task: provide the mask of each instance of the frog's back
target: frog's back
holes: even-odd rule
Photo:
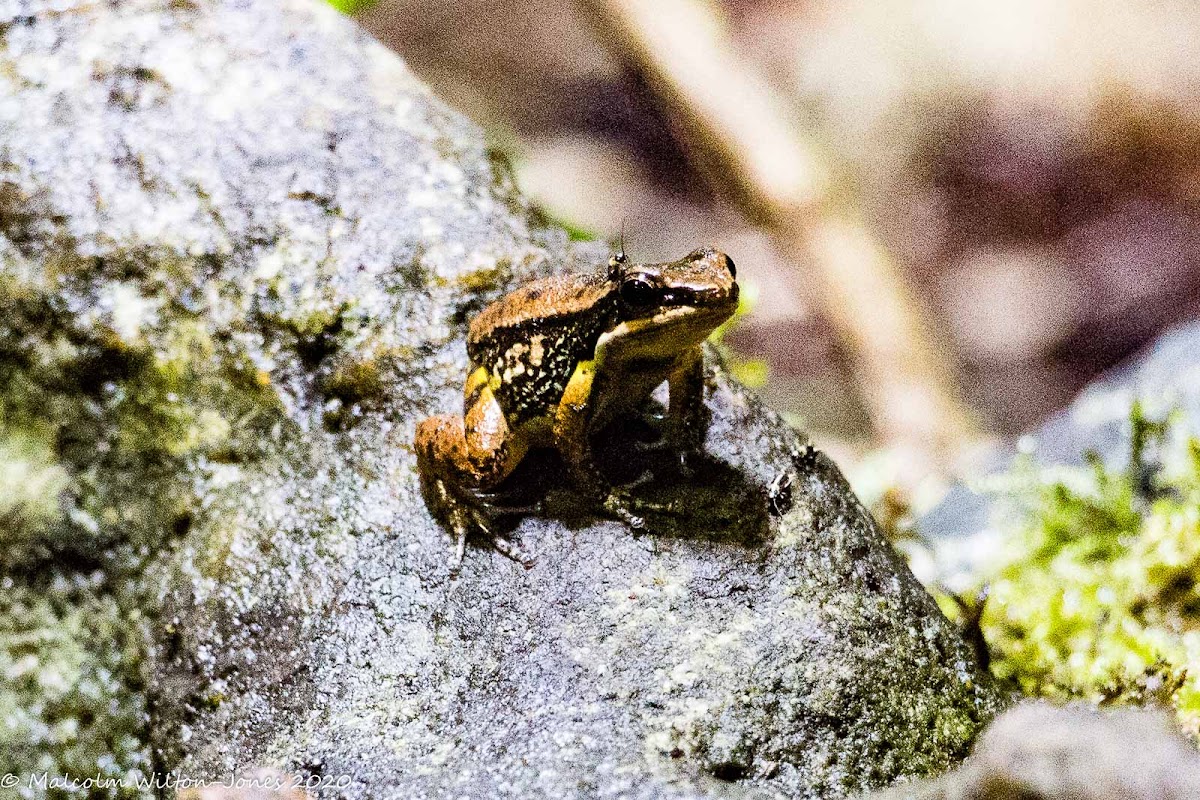
[[[557,276],[539,280],[520,287],[482,310],[472,321],[468,335],[468,355],[474,365],[487,368],[491,374],[494,393],[510,420],[520,423],[546,414],[557,405],[577,364],[593,355],[597,339],[611,325],[616,313],[616,299],[610,283],[600,273]]]

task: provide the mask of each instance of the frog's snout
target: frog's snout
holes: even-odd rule
[[[731,278],[732,278],[736,281],[737,274],[735,261],[724,253],[719,253],[719,262],[729,273]]]
[[[702,262],[714,263],[727,271],[732,279],[736,280],[737,275],[735,261],[725,253],[713,247],[703,247],[695,250],[687,256],[685,260],[693,263]]]
[[[715,281],[713,302],[735,306],[739,296],[739,286],[736,280],[737,275],[735,262],[725,253],[712,249],[708,254],[710,263],[714,263],[718,271],[723,270],[728,274],[728,283],[723,278]]]

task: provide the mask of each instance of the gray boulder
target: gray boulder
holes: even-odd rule
[[[1200,433],[1200,321],[1177,326],[1163,333],[1140,353],[1091,383],[1074,399],[1069,407],[1051,417],[1023,445],[1040,463],[1083,465],[1086,451],[1094,451],[1113,467],[1122,468],[1129,464],[1129,416],[1132,405],[1138,401],[1155,420],[1173,412],[1177,416],[1181,435]]]
[[[1187,800],[1200,796],[1200,758],[1193,745],[1180,735],[1170,716],[1162,710],[1128,709],[1104,712],[1085,705],[1057,708],[1039,701],[1020,705],[999,717],[982,735],[969,762],[945,777],[919,784],[903,786],[872,795],[873,800],[1009,800],[1013,798],[1038,798],[1042,800]]]
[[[419,492],[411,439],[419,418],[457,408],[466,367],[463,337],[469,315],[523,279],[596,264],[606,254],[545,225],[517,194],[478,130],[434,99],[397,58],[323,5],[306,2],[135,0],[118,4],[9,1],[0,6],[0,267],[1,471],[18,476],[0,495],[0,666],[7,768],[137,777],[176,768],[188,780],[221,780],[247,766],[299,775],[338,797],[844,796],[897,778],[942,772],[958,760],[1002,701],[955,632],[882,537],[833,464],[712,364],[707,456],[690,482],[664,475],[642,491],[679,508],[642,536],[580,509],[570,488],[550,482],[545,512],[517,520],[512,534],[538,562],[528,571],[477,542],[452,580],[450,536],[430,517]],[[625,461],[617,430],[606,463],[618,470]]]

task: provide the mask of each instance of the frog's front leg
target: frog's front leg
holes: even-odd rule
[[[696,347],[687,351],[678,359],[668,379],[669,399],[667,440],[670,445],[679,452],[682,466],[687,469],[686,459],[702,450],[708,421],[708,411],[704,404],[705,375],[702,348]]]
[[[704,404],[705,376],[702,350],[698,346],[683,353],[671,366],[667,376],[669,395],[669,406],[665,434],[660,441],[637,444],[640,451],[659,453],[669,452],[677,458],[681,471],[685,476],[690,475],[689,459],[702,452],[710,413]]]
[[[480,495],[501,483],[513,471],[528,449],[518,437],[511,436],[506,417],[489,388],[487,369],[479,368],[468,380],[465,392],[465,416],[443,415],[425,419],[418,427],[415,440],[419,472],[431,494],[436,508],[444,517],[456,535],[456,565],[461,562],[468,534],[475,529],[483,530],[496,544],[496,538],[490,529],[492,507]],[[496,548],[508,554],[503,546]]]
[[[589,497],[608,513],[636,530],[645,529],[645,518],[632,512],[629,508],[650,505],[654,511],[667,510],[658,505],[642,503],[631,496],[627,487],[615,488],[597,465],[590,438],[594,432],[596,407],[594,402],[597,365],[595,361],[584,361],[577,366],[555,411],[553,430],[556,445],[566,464],[576,489]]]
[[[596,361],[588,360],[577,365],[555,410],[553,424],[553,438],[577,489],[598,499],[603,497],[610,485],[596,463],[590,440],[593,413],[592,396],[593,384],[596,378]]]

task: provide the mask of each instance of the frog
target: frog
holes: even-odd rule
[[[615,486],[598,466],[593,442],[611,423],[638,410],[664,382],[668,385],[666,427],[662,441],[684,460],[702,449],[705,432],[703,341],[736,311],[739,293],[734,260],[716,248],[702,247],[673,262],[632,264],[622,248],[598,269],[533,280],[483,308],[469,323],[466,345],[470,365],[464,387],[462,413],[431,416],[419,422],[414,440],[418,470],[431,510],[456,534],[455,569],[462,563],[468,536],[482,532],[498,552],[530,567],[534,560],[493,528],[498,514],[511,512],[496,492],[532,450],[547,448],[558,451],[573,486],[601,514],[641,531],[646,525],[628,486]]]

